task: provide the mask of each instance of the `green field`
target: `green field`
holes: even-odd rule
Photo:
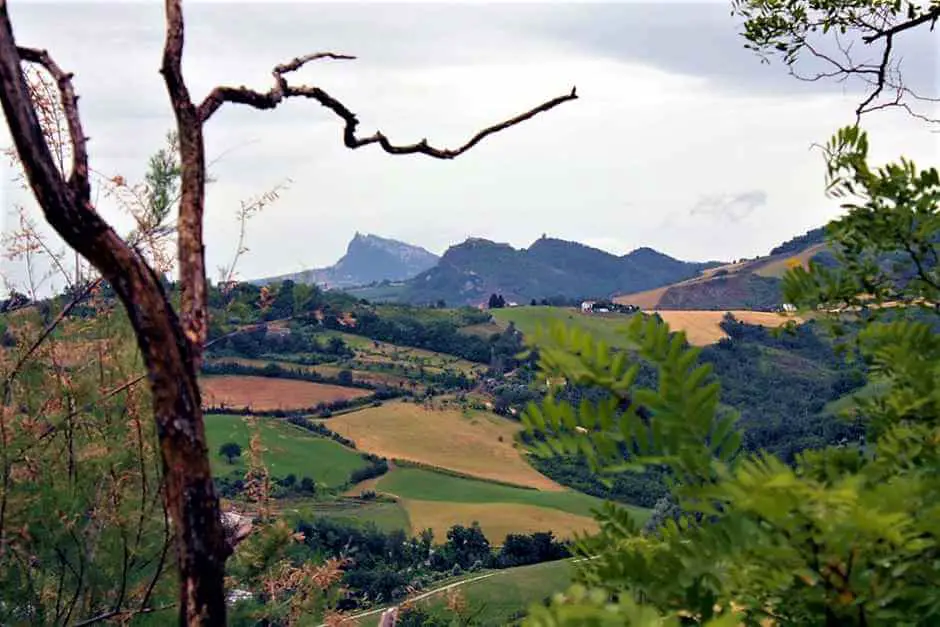
[[[406,511],[399,503],[379,500],[369,501],[343,498],[331,501],[319,501],[312,499],[283,500],[277,503],[279,511],[289,520],[293,522],[301,520],[310,521],[317,517],[328,518],[347,525],[360,526],[372,523],[381,530],[387,532],[399,530],[410,532],[410,522]]]
[[[569,560],[565,560],[484,573],[485,577],[456,588],[467,602],[467,611],[476,616],[475,625],[494,627],[518,624],[520,617],[532,604],[537,603],[557,592],[563,591],[570,586],[576,566]],[[446,609],[445,593],[437,593],[417,602],[418,606],[428,610],[435,615],[445,617],[451,616]],[[380,613],[364,618],[361,624],[371,626],[377,624]],[[482,575],[475,574],[466,578],[471,580]]]
[[[579,309],[570,308],[539,306],[519,307],[496,309],[490,311],[496,320],[504,325],[513,322],[518,330],[527,336],[533,336],[539,326],[548,327],[554,320],[589,332],[596,338],[602,340],[612,347],[627,347],[624,332],[632,316],[627,314],[582,314]]]
[[[591,516],[591,510],[600,507],[602,500],[589,495],[573,491],[545,491],[517,488],[452,476],[417,468],[398,468],[378,481],[377,489],[406,499],[460,503],[510,503],[555,509],[582,516]],[[639,517],[646,519],[648,511],[642,508],[628,507]]]
[[[299,479],[307,475],[320,483],[332,487],[344,485],[353,470],[366,466],[367,462],[357,453],[331,440],[315,436],[299,428],[277,419],[256,417],[252,419],[260,432],[262,445],[268,450],[262,456],[272,477],[283,477],[292,473]],[[219,476],[245,473],[249,441],[253,432],[244,416],[211,414],[205,416],[207,435],[214,475]],[[218,452],[220,445],[227,442],[235,442],[243,448],[242,456],[231,465]]]
[[[855,407],[855,399],[864,399],[873,397],[886,391],[890,387],[888,383],[881,381],[869,381],[866,385],[858,389],[853,392],[827,403],[821,411],[821,415],[839,416],[847,412],[853,411]]]

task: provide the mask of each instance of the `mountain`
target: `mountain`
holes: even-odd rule
[[[329,288],[345,288],[385,281],[400,281],[408,279],[434,266],[438,261],[438,257],[425,249],[396,240],[357,232],[350,242],[344,255],[337,263],[330,267],[314,269],[257,280],[252,282],[260,285],[290,279],[297,283],[314,284]]]
[[[791,265],[799,263],[805,266],[811,259],[822,262],[833,259],[825,242],[825,228],[821,227],[787,241],[771,250],[769,255],[752,259],[747,259],[705,270],[700,275],[653,289],[626,294],[615,298],[617,302],[636,305],[645,309],[682,310],[732,310],[736,309],[769,310],[782,306],[781,277]]]
[[[648,248],[638,249],[626,255],[619,256],[578,243],[543,236],[528,248],[516,250],[509,245],[478,238],[469,239],[448,249],[436,266],[406,282],[397,300],[415,303],[443,300],[450,304],[475,304],[486,301],[491,293],[501,293],[506,300],[524,302],[534,299],[558,297],[571,298],[605,298],[615,294],[652,288],[695,276],[705,269],[722,264],[718,262],[696,263],[680,261]]]

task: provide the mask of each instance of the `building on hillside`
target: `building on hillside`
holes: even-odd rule
[[[793,313],[797,311],[797,307],[794,305],[790,303],[784,303],[782,306],[783,311],[787,313]]]
[[[632,313],[639,310],[638,306],[632,305],[624,305],[608,301],[584,301],[581,305],[581,313]]]

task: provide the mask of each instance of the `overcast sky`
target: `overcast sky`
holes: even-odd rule
[[[480,128],[577,87],[581,98],[489,139],[456,161],[442,162],[419,156],[391,156],[373,148],[350,151],[341,145],[341,121],[313,102],[289,102],[273,112],[226,106],[211,119],[206,130],[209,157],[224,155],[213,169],[207,204],[207,255],[210,270],[227,261],[234,249],[238,201],[263,192],[289,177],[295,181],[280,200],[249,225],[248,253],[238,267],[243,278],[275,274],[334,263],[356,230],[409,241],[437,253],[472,235],[525,247],[542,234],[579,241],[619,254],[647,245],[685,260],[728,259],[756,255],[839,214],[838,205],[823,195],[823,160],[810,144],[825,141],[838,126],[850,123],[857,97],[839,85],[797,82],[778,64],[765,65],[744,47],[728,2],[656,2],[595,5],[583,3],[455,4],[204,2],[187,4],[184,72],[197,99],[218,83],[269,88],[271,67],[300,54],[327,49],[359,56],[357,61],[325,61],[308,67],[293,78],[322,87],[358,114],[363,134],[379,129],[402,144],[426,137],[437,145],[459,144]],[[173,121],[159,68],[163,31],[162,2],[76,4],[9,0],[18,43],[47,49],[74,77],[95,170],[137,179]],[[938,136],[903,114],[883,113],[867,118],[876,160],[902,155],[936,165]],[[931,83],[937,79],[936,39],[910,37],[905,69],[910,77]],[[2,172],[6,229],[15,203],[33,203],[10,183],[11,170]],[[115,211],[104,202],[99,211],[114,219]],[[0,143],[10,143],[3,126]]]

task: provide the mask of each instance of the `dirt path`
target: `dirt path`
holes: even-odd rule
[[[409,598],[402,601],[397,604],[382,607],[358,614],[346,617],[357,622],[360,619],[379,614],[393,607],[399,606],[404,603],[413,603],[458,587],[512,571],[512,568],[498,570],[481,575],[453,582]],[[577,558],[569,559],[573,563],[578,563],[595,557],[590,558]],[[325,623],[316,627],[327,627]]]

